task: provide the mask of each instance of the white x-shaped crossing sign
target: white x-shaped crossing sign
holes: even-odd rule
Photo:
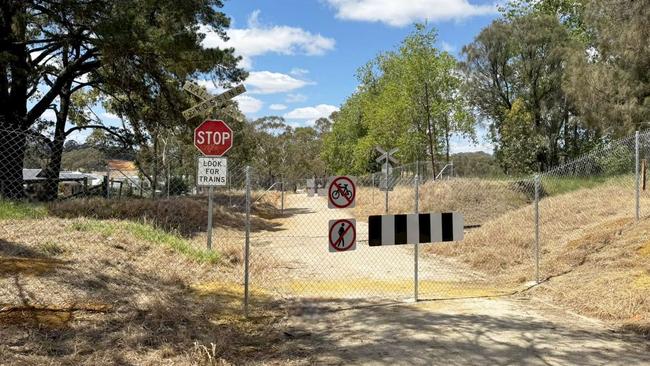
[[[223,93],[215,96],[208,93],[204,88],[197,84],[190,81],[188,81],[184,84],[183,89],[201,100],[200,103],[182,112],[184,118],[188,120],[197,116],[205,113],[214,108],[218,108],[227,101],[247,91],[243,84],[230,89]]]

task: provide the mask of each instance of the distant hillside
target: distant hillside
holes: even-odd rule
[[[455,175],[462,177],[499,176],[504,174],[503,171],[496,160],[493,155],[483,152],[468,152],[464,153],[452,154],[451,159],[453,159]]]

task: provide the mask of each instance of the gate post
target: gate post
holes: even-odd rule
[[[636,176],[635,183],[636,187],[635,198],[636,199],[635,206],[635,216],[637,223],[641,217],[641,179],[639,170],[640,166],[639,161],[639,131],[636,131],[635,139],[634,144],[635,142],[635,155],[634,172]]]
[[[414,251],[414,301],[416,302],[418,301],[419,289],[419,244],[416,241]],[[416,174],[414,179],[415,189],[415,214],[419,214],[419,174]],[[416,168],[419,168],[419,164],[416,162]]]
[[[250,235],[251,225],[250,221],[251,199],[250,166],[246,166],[245,170],[246,192],[246,210],[245,233],[244,258],[244,313],[245,317],[248,317],[249,311],[249,269]]]
[[[534,178],[535,194],[535,202],[534,206],[535,214],[535,273],[536,283],[540,283],[539,265],[540,263],[540,250],[539,235],[540,231],[539,212],[539,202],[540,180],[540,174],[536,174]]]

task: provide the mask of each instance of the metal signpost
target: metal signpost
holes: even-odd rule
[[[393,157],[392,155],[399,151],[399,148],[394,148],[389,151],[378,146],[374,148],[382,155],[375,161],[379,163],[383,162],[382,172],[384,173],[385,181],[383,189],[385,190],[385,213],[388,213],[388,205],[390,185],[389,181],[389,177],[392,172],[392,168],[391,163],[398,164],[398,160]],[[381,182],[380,184],[380,189],[382,189]]]
[[[227,170],[227,159],[221,158],[233,145],[233,138],[234,134],[231,128],[222,120],[204,120],[194,131],[194,145],[206,158],[198,158],[197,186],[202,187],[208,187],[208,213],[207,246],[209,251],[212,247],[213,207],[213,187],[226,185],[228,181]],[[214,97],[198,84],[188,81],[182,88],[202,101],[181,113],[188,120],[201,115],[206,115],[211,111],[221,107],[229,100],[247,91],[244,86],[240,85]]]

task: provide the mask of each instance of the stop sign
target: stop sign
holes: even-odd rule
[[[233,141],[233,131],[224,121],[218,120],[204,120],[194,131],[194,145],[206,156],[222,156],[232,147]]]

